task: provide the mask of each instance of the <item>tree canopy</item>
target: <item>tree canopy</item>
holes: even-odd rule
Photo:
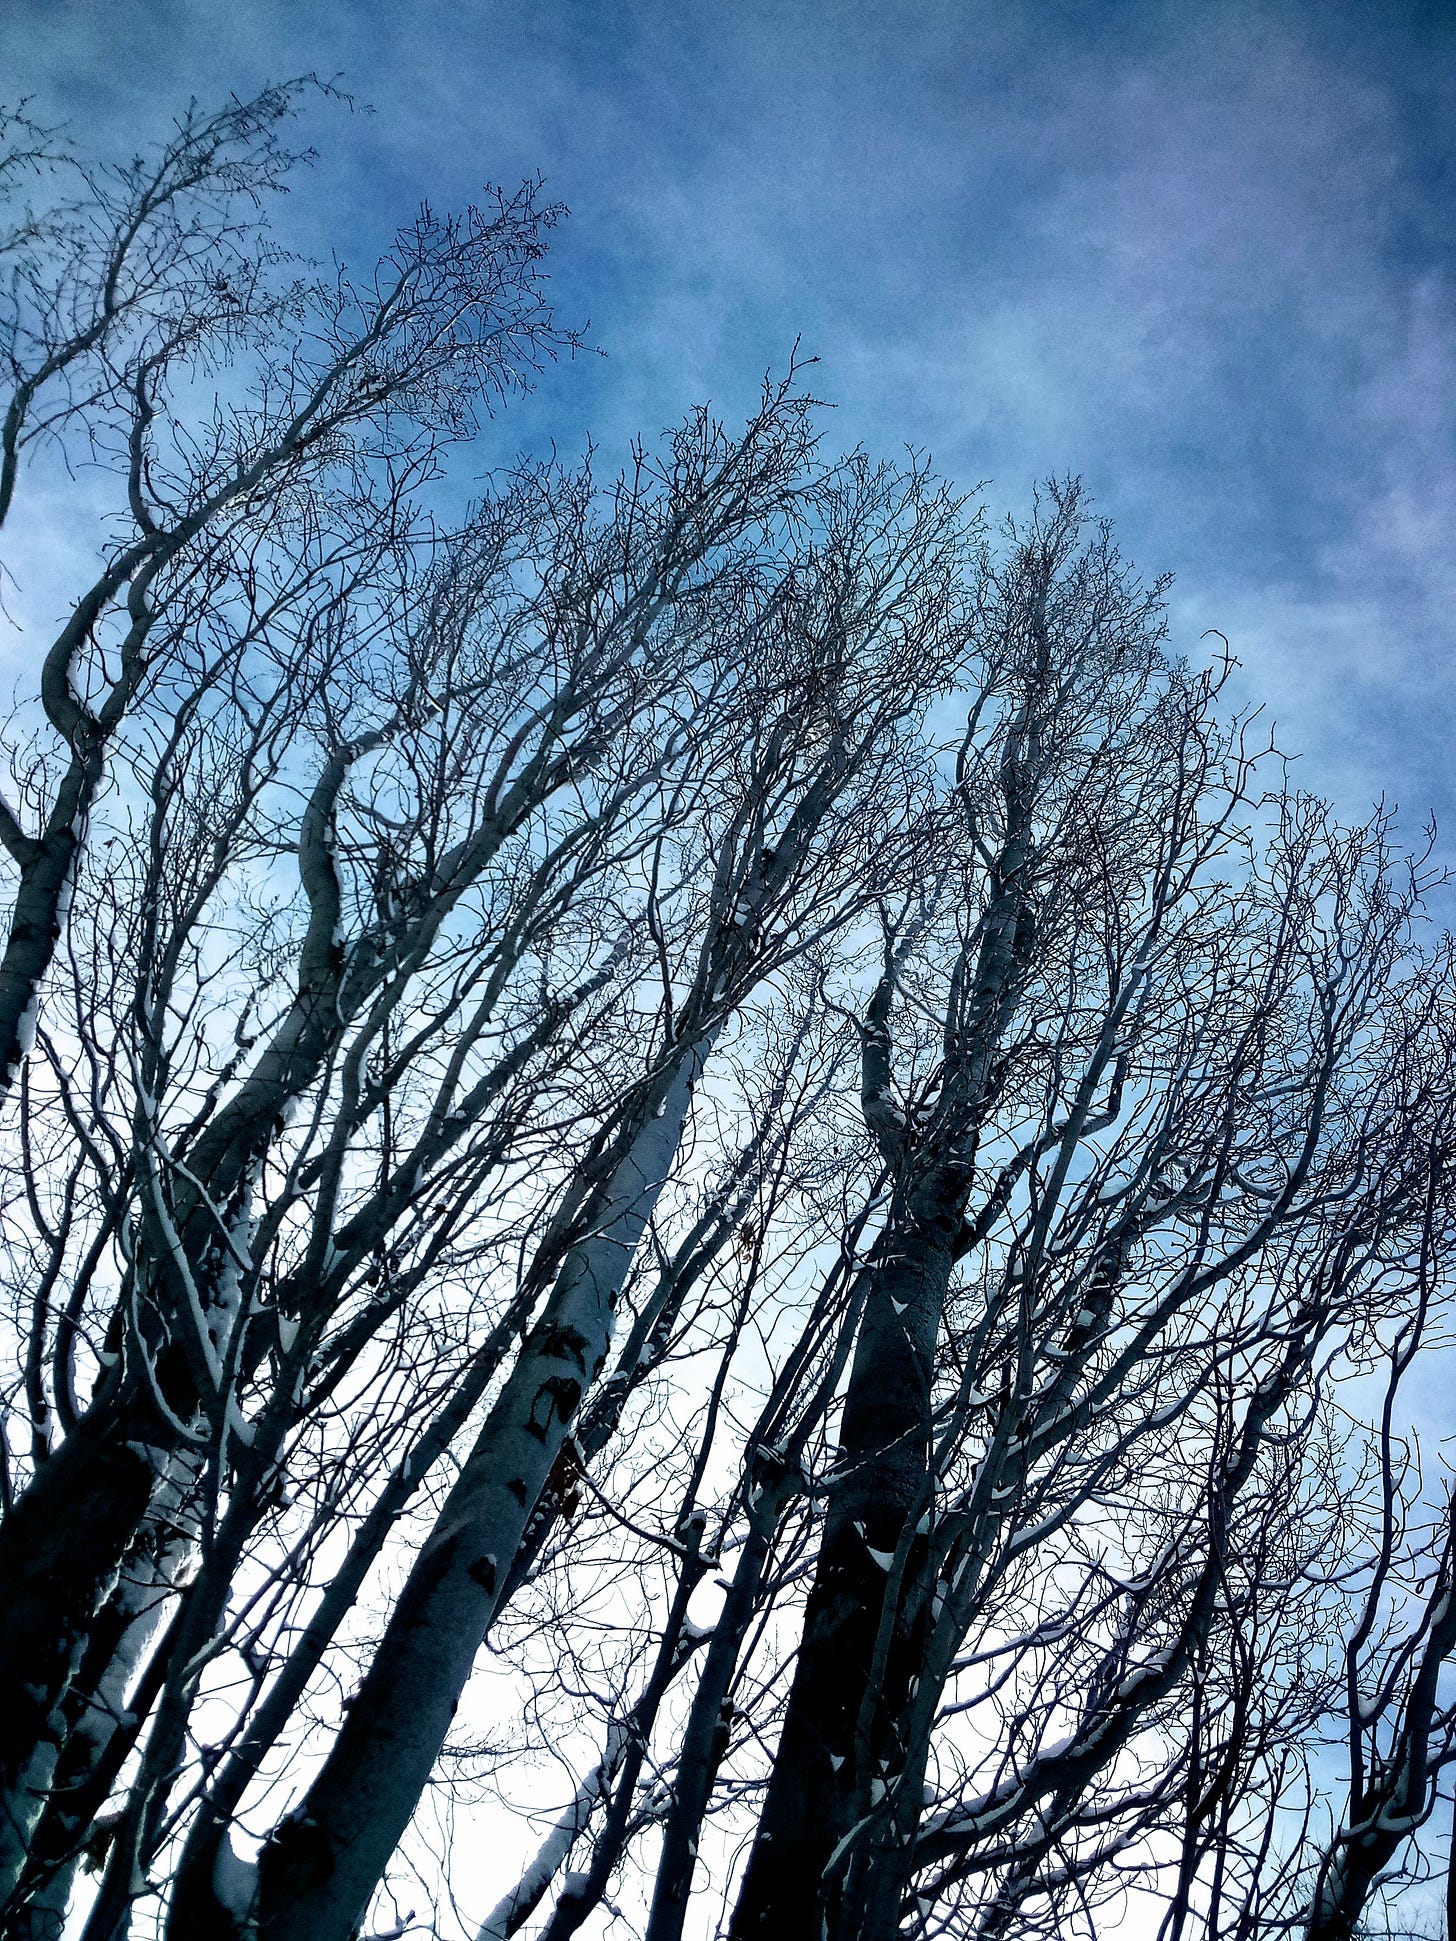
[[[624,460],[520,459],[461,507],[448,469],[490,416],[577,341],[545,301],[542,257],[559,214],[535,184],[408,223],[368,277],[291,261],[270,238],[267,202],[297,168],[298,83],[182,117],[159,152],[102,167],[20,116],[7,122],[0,523],[39,477],[86,459],[115,491],[83,574],[7,731],[0,1174],[0,1930],[25,1941],[575,1934],[1012,1938],[1143,1931],[1160,1939],[1376,1933],[1448,1863],[1441,1792],[1456,1756],[1452,1500],[1411,1398],[1449,1340],[1456,1191],[1456,961],[1426,915],[1439,863],[1298,787],[1259,715],[1230,702],[1231,654],[1168,641],[1164,580],[1141,580],[1071,476],[1000,524],[919,458],[834,452],[803,362],[771,377],[742,425],[698,406]]]

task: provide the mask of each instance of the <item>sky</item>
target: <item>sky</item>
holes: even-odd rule
[[[571,212],[551,261],[557,306],[604,353],[556,370],[461,462],[481,469],[553,439],[570,451],[594,435],[609,456],[705,397],[734,418],[798,340],[820,360],[813,385],[835,407],[831,438],[892,454],[911,444],[997,511],[1024,506],[1035,478],[1076,471],[1144,573],[1174,572],[1174,645],[1198,659],[1219,627],[1241,661],[1241,698],[1266,702],[1303,781],[1357,816],[1383,796],[1413,833],[1429,810],[1456,833],[1456,784],[1446,755],[1456,723],[1456,321],[1452,315],[1456,130],[1456,0],[776,0],[412,0],[9,0],[0,13],[0,73],[96,152],[130,153],[193,94],[206,103],[308,69],[340,80],[358,106],[317,105],[306,123],[321,160],[277,218],[290,243],[362,266],[423,197],[444,208],[534,173]]]
[[[908,443],[997,511],[1024,507],[1036,478],[1076,471],[1145,574],[1173,571],[1173,645],[1200,659],[1220,628],[1241,662],[1240,698],[1266,702],[1304,782],[1356,817],[1384,796],[1413,834],[1431,810],[1444,830],[1438,853],[1456,863],[1456,315],[1456,0],[655,0],[0,0],[0,88],[98,154],[131,155],[193,95],[206,104],[306,70],[338,79],[357,105],[316,103],[305,124],[320,161],[275,217],[285,242],[362,268],[424,197],[442,209],[533,174],[572,212],[552,252],[555,301],[602,352],[553,371],[456,465],[481,471],[552,439],[569,452],[594,435],[608,458],[708,398],[729,418],[747,413],[763,372],[783,369],[796,339],[819,360],[813,387],[836,406],[830,438],[893,455]],[[30,533],[32,580],[87,544],[52,498]],[[29,643],[17,636],[0,647],[22,669]]]

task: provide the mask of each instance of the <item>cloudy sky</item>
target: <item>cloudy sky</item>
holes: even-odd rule
[[[130,154],[193,94],[205,104],[308,69],[339,78],[360,105],[309,111],[320,164],[281,211],[293,244],[363,265],[424,196],[442,208],[536,172],[572,213],[552,259],[559,309],[606,353],[554,372],[465,462],[478,471],[553,437],[569,450],[594,433],[610,455],[704,397],[737,415],[801,337],[842,444],[921,448],[995,509],[1024,505],[1036,477],[1076,470],[1145,572],[1174,571],[1174,642],[1196,657],[1205,628],[1222,628],[1243,664],[1244,697],[1266,700],[1307,781],[1357,816],[1384,793],[1412,829],[1434,808],[1456,864],[1456,226],[1456,0],[566,0],[0,0],[0,88],[99,153]],[[0,645],[20,679],[46,616],[43,578],[89,544],[57,495],[29,527],[17,614],[32,624]]]
[[[1222,627],[1303,764],[1303,778],[1356,814],[1383,792],[1412,824],[1434,807],[1456,858],[1456,779],[1452,779],[1456,372],[1451,207],[1456,198],[1456,4],[1451,0],[1080,0],[364,0],[8,0],[0,27],[11,86],[95,147],[128,151],[181,104],[309,69],[339,77],[371,114],[324,106],[309,117],[321,164],[285,208],[294,241],[360,263],[422,196],[443,206],[536,171],[573,213],[553,259],[559,307],[607,353],[550,376],[535,401],[513,409],[478,456],[478,469],[551,436],[572,447],[594,431],[609,450],[705,396],[735,414],[798,336],[821,359],[816,388],[839,406],[835,437],[887,449],[911,442],[996,508],[1021,505],[1035,476],[1077,470],[1141,567],[1176,572],[1175,639],[1195,655],[1203,628]]]

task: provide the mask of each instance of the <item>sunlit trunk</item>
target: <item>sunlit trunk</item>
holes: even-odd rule
[[[257,1928],[266,1941],[348,1941],[405,1830],[449,1730],[461,1693],[501,1600],[510,1566],[588,1384],[600,1372],[610,1344],[614,1307],[678,1148],[707,1044],[686,1046],[599,1201],[592,1229],[569,1253],[544,1310],[532,1329],[405,1584],[359,1693],[350,1706],[329,1758],[298,1810],[278,1827],[262,1856]]]

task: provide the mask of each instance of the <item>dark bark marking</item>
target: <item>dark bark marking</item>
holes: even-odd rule
[[[537,1389],[525,1427],[545,1443],[554,1418],[567,1423],[575,1412],[581,1399],[582,1385],[573,1377],[550,1377]],[[546,1402],[544,1416],[538,1416],[538,1408],[544,1395]]]
[[[496,1563],[493,1557],[488,1555],[477,1558],[469,1565],[467,1575],[488,1594],[493,1594],[496,1581]]]
[[[541,1327],[536,1350],[543,1356],[574,1361],[584,1374],[586,1370],[586,1352],[589,1344],[585,1335],[572,1325],[547,1322]]]

